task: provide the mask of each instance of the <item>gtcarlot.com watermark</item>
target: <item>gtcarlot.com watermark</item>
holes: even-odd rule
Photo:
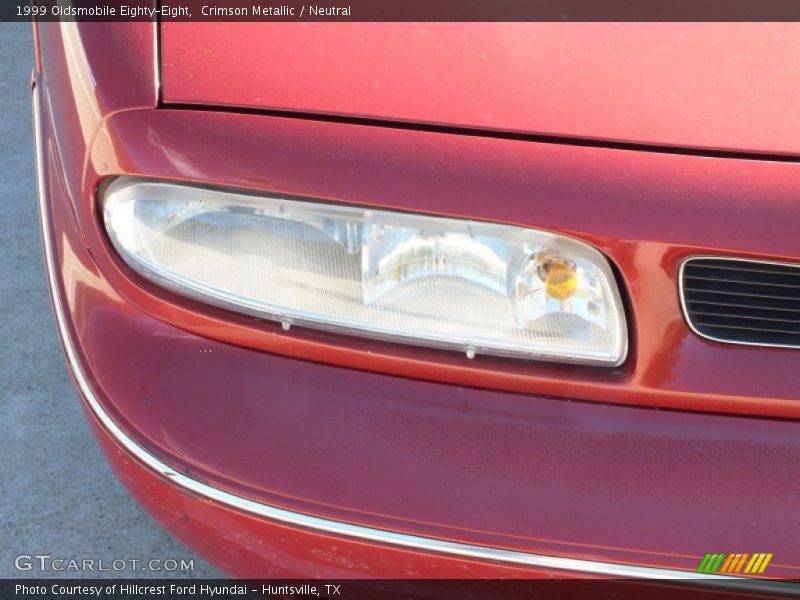
[[[15,557],[14,562],[15,569],[22,572],[116,572],[133,571],[156,572],[192,572],[194,568],[194,559],[155,558],[151,559],[128,558],[104,559],[56,557],[49,554],[20,554]]]

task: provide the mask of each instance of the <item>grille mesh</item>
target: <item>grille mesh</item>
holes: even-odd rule
[[[800,347],[800,266],[755,261],[708,258],[695,258],[684,263],[681,277],[683,300],[686,316],[690,324],[699,334],[721,341],[741,343]]]

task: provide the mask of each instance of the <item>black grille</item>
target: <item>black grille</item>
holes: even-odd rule
[[[682,293],[686,316],[690,324],[699,334],[716,340],[738,343],[791,346],[800,347],[800,265],[775,264],[756,261],[706,258],[687,260],[682,269]]]

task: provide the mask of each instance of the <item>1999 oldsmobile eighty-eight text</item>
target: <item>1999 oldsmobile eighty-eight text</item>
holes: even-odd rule
[[[21,4],[16,6],[16,17],[47,17],[99,19],[103,20],[119,18],[135,20],[160,18],[191,19],[193,15],[189,6],[177,4],[163,4],[158,7],[153,6],[123,5],[113,6],[106,4],[102,5],[77,7],[69,5],[54,4],[50,6],[43,4]],[[203,17],[234,18],[240,17],[249,18],[292,17],[300,19],[306,16],[310,18],[327,17],[348,17],[352,15],[351,6],[321,6],[312,4],[299,6],[256,4],[248,6],[241,5],[237,6],[202,5],[200,11]],[[197,8],[196,4],[192,3],[192,8]]]

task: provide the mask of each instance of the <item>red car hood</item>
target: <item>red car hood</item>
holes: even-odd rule
[[[572,137],[744,152],[800,154],[800,26],[796,24],[686,24],[376,23],[171,23],[162,25],[162,90],[164,103],[216,105],[331,114]]]

